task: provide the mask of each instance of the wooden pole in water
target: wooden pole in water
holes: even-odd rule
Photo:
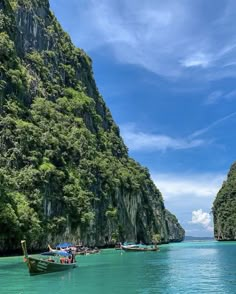
[[[21,244],[24,256],[25,256],[26,259],[28,256],[26,244],[26,241],[25,240],[21,240]]]

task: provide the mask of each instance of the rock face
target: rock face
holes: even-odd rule
[[[89,245],[106,246],[118,241],[140,241],[151,243],[153,234],[160,234],[162,242],[183,240],[184,232],[175,217],[165,210],[162,196],[150,178],[149,172],[128,156],[127,148],[119,134],[119,130],[97,89],[93,76],[90,58],[81,49],[75,48],[69,37],[62,29],[51,11],[47,0],[0,0],[0,7],[0,116],[1,120],[0,131],[1,138],[0,161],[0,181],[1,185],[0,214],[0,223],[5,229],[0,232],[0,247],[4,250],[18,247],[19,239],[28,238],[31,248],[41,248],[49,242],[69,241],[76,242],[80,240]]]
[[[185,232],[184,230],[178,222],[177,218],[167,210],[166,211],[166,219],[168,231],[169,241],[172,242],[178,242],[183,241],[185,236]]]
[[[213,204],[214,228],[214,235],[217,240],[236,240],[236,162],[231,167],[226,181],[223,183],[222,187],[219,191]]]

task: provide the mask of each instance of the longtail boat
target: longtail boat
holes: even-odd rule
[[[62,248],[58,249],[53,249],[48,243],[48,246],[49,252],[57,254],[58,252],[58,254],[62,252],[66,252],[67,250]]]
[[[27,264],[29,271],[30,275],[42,274],[55,272],[68,270],[72,269],[76,267],[76,262],[74,256],[73,256],[68,253],[64,251],[60,252],[59,251],[55,252],[48,252],[42,253],[42,256],[44,256],[44,258],[29,256],[27,252],[26,241],[22,239],[21,244],[24,256],[24,260]]]
[[[143,246],[138,245],[134,246],[127,246],[121,245],[121,249],[125,251],[132,252],[140,252],[155,251],[159,251],[159,248],[157,246],[153,247]]]
[[[97,249],[92,249],[89,248],[85,249],[77,251],[76,252],[75,254],[78,255],[84,255],[97,254],[101,252],[101,250]]]

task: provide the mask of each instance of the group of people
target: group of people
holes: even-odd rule
[[[60,263],[66,263],[68,264],[76,262],[74,254],[71,250],[70,248],[67,252],[69,253],[68,257],[61,257],[60,259]]]

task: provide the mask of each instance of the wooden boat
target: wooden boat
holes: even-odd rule
[[[56,247],[57,250],[64,250],[68,251],[69,250],[76,251],[76,246],[71,243],[67,242],[63,242],[56,245]]]
[[[27,241],[23,240],[21,242],[22,248],[24,255],[24,260],[27,264],[29,271],[30,275],[42,274],[56,272],[68,270],[72,269],[76,267],[76,261],[69,263],[65,262],[67,261],[71,260],[65,257],[69,257],[68,253],[64,252],[64,254],[56,253],[50,253],[48,252],[43,254],[44,256],[46,255],[50,256],[45,258],[47,259],[30,256],[28,255],[26,246],[26,242]],[[64,256],[64,259],[63,257],[59,256]],[[65,255],[68,254],[68,256]]]
[[[86,249],[77,251],[76,252],[75,254],[78,255],[84,255],[97,254],[101,252],[101,250],[97,249]]]
[[[80,245],[75,245],[76,250],[73,252],[77,255],[84,255],[97,254],[101,252],[101,250],[96,247],[92,248],[87,247]]]
[[[140,244],[136,244],[132,242],[124,242],[123,244],[121,243],[115,245],[115,250],[122,250],[122,247],[128,248],[132,248],[134,247],[136,248],[140,246]]]
[[[66,252],[70,249],[59,248],[61,249],[54,249],[48,244],[49,253],[50,252],[57,254],[59,253],[60,254],[62,252]]]
[[[140,246],[136,245],[138,246],[123,246],[122,244],[121,248],[122,250],[132,252],[140,252],[155,251],[159,251],[159,249],[156,245],[155,247]]]

